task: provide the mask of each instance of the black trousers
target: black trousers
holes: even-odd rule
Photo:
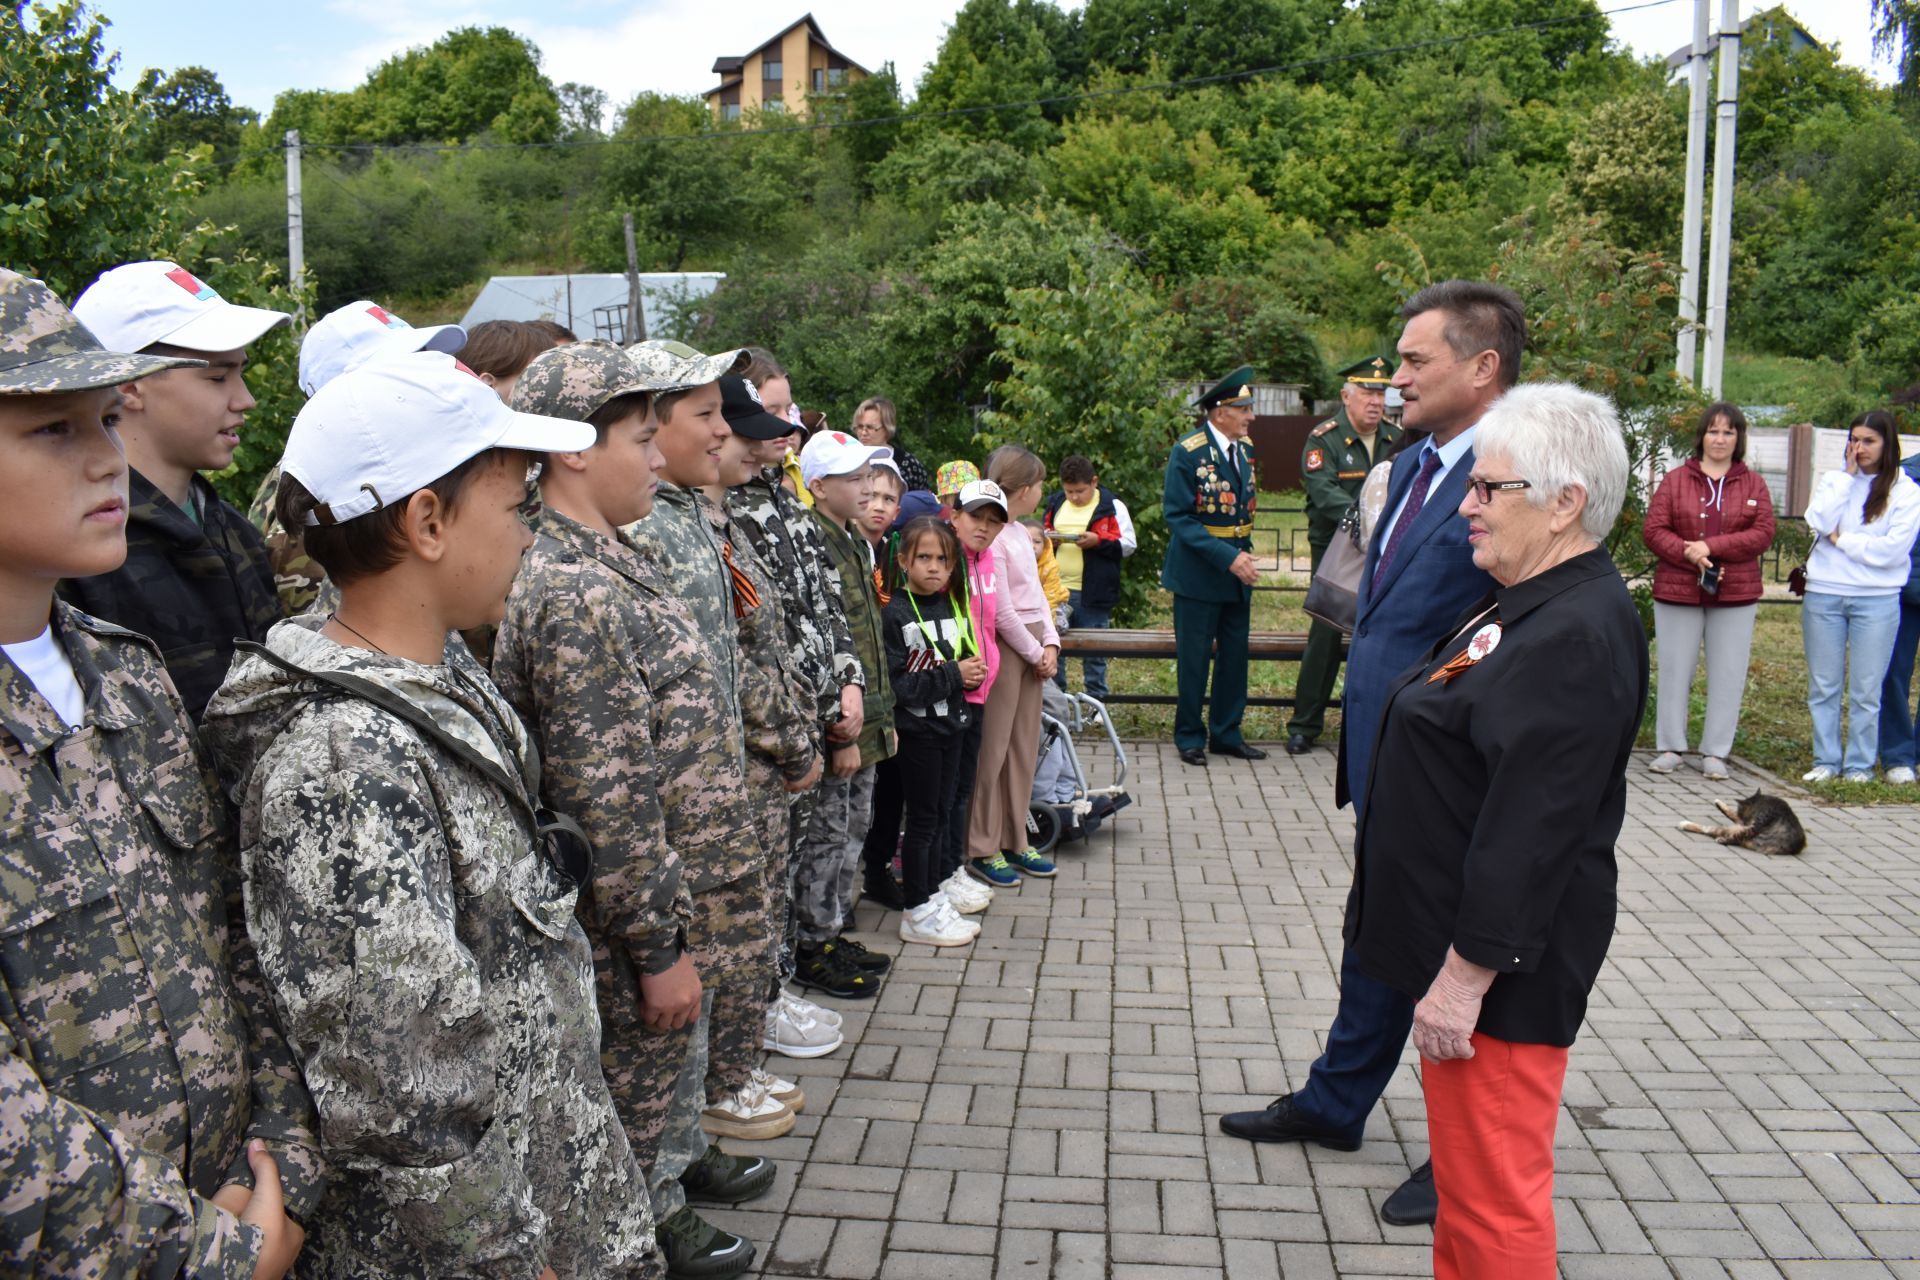
[[[905,832],[901,848],[904,902],[908,910],[927,902],[950,871],[940,870],[948,820],[955,807],[954,801],[967,734],[916,733],[908,730],[900,733],[895,761],[903,793]]]
[[[875,768],[871,824],[862,848],[863,881],[869,885],[881,883],[890,873],[890,866],[900,837],[903,801],[899,758],[897,754],[881,761]]]
[[[984,706],[970,704],[970,724],[961,738],[961,752],[952,802],[949,808],[947,821],[938,844],[939,859],[936,865],[936,882],[943,881],[961,867],[965,853],[969,809],[974,787],[984,719]]]

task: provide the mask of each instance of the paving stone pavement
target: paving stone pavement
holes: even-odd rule
[[[1332,754],[1183,767],[1168,744],[1129,743],[1134,803],[1085,851],[1062,853],[1059,878],[1001,892],[970,949],[908,948],[876,1002],[843,1002],[849,1046],[827,1059],[769,1064],[806,1087],[807,1107],[792,1135],[752,1146],[782,1166],[768,1198],[711,1217],[761,1244],[756,1274],[868,1280],[1179,1280],[1430,1275],[1430,1231],[1381,1224],[1376,1206],[1426,1153],[1424,1113],[1414,1070],[1398,1072],[1357,1153],[1244,1143],[1217,1132],[1219,1113],[1258,1105],[1302,1083],[1335,1008],[1340,918],[1350,874],[1352,818],[1332,805]],[[1690,768],[1659,778],[1637,756],[1621,847],[1619,927],[1571,1062],[1556,1141],[1562,1274],[1572,1280],[1920,1277],[1920,809],[1797,806],[1811,841],[1803,859],[1767,859],[1676,831],[1679,820],[1718,821],[1709,801],[1777,782],[1746,776],[1709,784]],[[859,937],[897,956],[896,917],[862,907]],[[1108,777],[1108,760],[1094,751],[1088,771]]]

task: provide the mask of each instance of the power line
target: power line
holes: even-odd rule
[[[1587,20],[1667,6],[1681,0],[1645,0],[1590,14],[1567,15],[1457,35],[1306,59],[1264,67],[1154,83],[1125,85],[1014,101],[920,112],[906,112],[849,120],[809,120],[787,125],[620,138],[573,139],[523,143],[333,143],[302,140],[304,148],[342,152],[434,151],[439,152],[553,150],[646,145],[694,140],[717,140],[889,125],[965,117],[1035,107],[1045,107],[1145,93],[1166,93],[1210,85],[1240,82],[1271,75],[1433,50],[1479,40],[1554,27]],[[236,154],[229,166],[251,157],[280,154],[280,147]]]

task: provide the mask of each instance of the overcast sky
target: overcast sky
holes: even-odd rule
[[[121,53],[120,83],[130,83],[144,67],[207,66],[217,73],[236,102],[266,113],[278,92],[290,88],[350,89],[380,60],[462,25],[504,25],[531,38],[543,51],[547,73],[557,82],[580,81],[606,89],[616,106],[641,89],[678,94],[702,92],[716,82],[709,69],[716,56],[744,53],[797,19],[809,6],[833,45],[869,69],[893,60],[909,92],[937,48],[961,0],[591,0],[313,0],[263,4],[256,0],[94,0],[112,23],[107,44]],[[1837,44],[1844,60],[1890,79],[1889,67],[1871,60],[1870,0],[1801,0],[1788,6],[1815,37]],[[1612,17],[1617,36],[1637,54],[1662,56],[1691,40],[1692,2],[1670,0]],[[1623,9],[1637,0],[1603,0],[1603,9]],[[1768,6],[1743,0],[1742,14]]]

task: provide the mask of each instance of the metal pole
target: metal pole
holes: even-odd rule
[[[1737,0],[1723,0],[1714,161],[1714,183],[1708,285],[1707,338],[1701,388],[1713,399],[1721,398],[1727,323],[1727,293],[1731,235],[1741,36]]]
[[[297,303],[294,324],[295,331],[303,331],[306,326],[303,292],[305,273],[301,159],[302,153],[299,130],[295,129],[285,133],[289,276],[294,291],[301,300]]]
[[[1709,61],[1711,54],[1711,0],[1695,0],[1694,37],[1689,67],[1690,93],[1685,180],[1685,203],[1682,246],[1683,273],[1678,304],[1680,328],[1677,338],[1676,371],[1683,380],[1693,384],[1697,376],[1697,342],[1699,311],[1701,243],[1703,225],[1709,107]]]
[[[626,340],[628,345],[646,340],[648,336],[643,307],[642,293],[638,267],[634,215],[627,211],[623,216],[623,222],[627,267],[628,299],[628,319]]]

